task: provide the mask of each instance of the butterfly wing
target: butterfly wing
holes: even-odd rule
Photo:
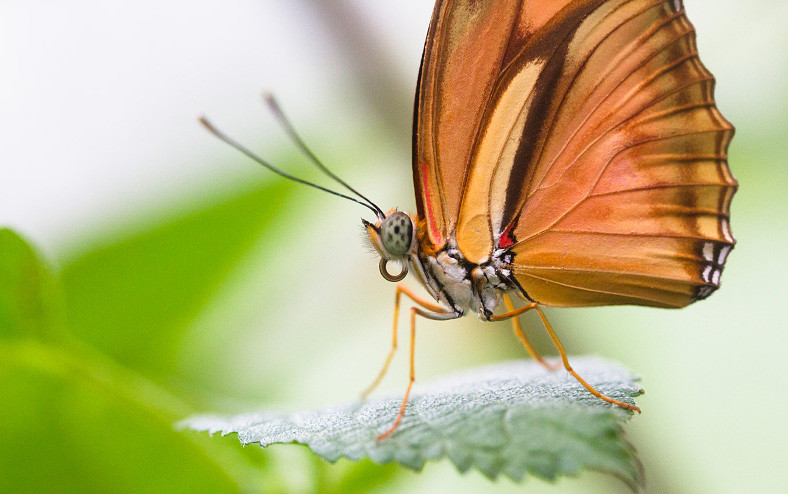
[[[441,247],[455,230],[466,177],[469,172],[470,159],[483,117],[503,66],[511,59],[510,38],[519,20],[520,0],[471,1],[437,0],[425,46],[419,77],[414,118],[413,174],[419,216],[427,221],[429,237],[435,247]]]
[[[727,166],[727,148],[734,130],[714,106],[712,76],[698,60],[693,28],[685,16],[680,0],[584,0],[569,2],[444,1],[438,3],[425,51],[416,124],[417,186],[430,228],[445,236],[456,235],[458,246],[467,259],[478,264],[509,251],[512,274],[529,298],[544,304],[570,306],[632,304],[679,307],[709,295],[719,284],[720,272],[734,241],[729,228],[729,204],[737,185]],[[498,71],[488,67],[477,70],[470,60],[489,60],[475,51],[483,28],[491,30],[497,41],[484,38]],[[463,79],[473,86],[483,79],[481,95],[456,92]],[[470,118],[457,136],[444,133],[463,118]],[[465,29],[453,27],[452,19],[471,25]]]

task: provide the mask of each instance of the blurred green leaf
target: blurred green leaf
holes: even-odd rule
[[[237,434],[242,444],[257,443],[266,446],[276,443],[302,443],[332,463],[342,457],[354,460],[369,458],[378,463],[396,462],[418,471],[427,461],[448,457],[461,472],[475,467],[491,479],[503,475],[519,481],[528,473],[551,480],[563,475],[576,475],[586,468],[614,474],[632,488],[643,484],[643,471],[633,447],[624,438],[621,425],[632,412],[605,403],[589,394],[577,381],[562,372],[551,373],[533,361],[519,361],[477,369],[433,384],[414,392],[402,422],[393,436],[378,443],[377,436],[387,430],[397,413],[400,403],[398,397],[292,414],[270,412],[228,417],[206,415],[189,418],[180,425],[194,430]],[[573,359],[573,367],[601,392],[631,403],[642,391],[631,374],[617,365],[586,357]]]
[[[203,489],[207,492],[235,492],[238,488],[235,480],[195,442],[172,430],[170,416],[146,408],[121,388],[123,383],[101,378],[106,369],[92,366],[80,358],[47,345],[32,342],[0,344],[0,429],[0,492],[192,492]]]
[[[356,462],[342,461],[331,464],[316,456],[312,456],[316,473],[315,486],[314,492],[321,494],[363,494],[372,491],[376,488],[390,484],[401,471],[398,465],[392,464],[383,465],[377,464],[367,459]]]
[[[86,245],[64,262],[63,279],[69,326],[78,338],[104,351],[123,364],[152,376],[164,375],[173,370],[182,335],[226,279],[259,240],[262,234],[286,206],[285,199],[290,185],[281,179],[272,184],[225,191],[204,193],[193,204],[183,205],[168,213],[169,220],[157,219],[133,233],[118,237],[109,236],[95,245]]]
[[[0,230],[0,254],[2,329],[0,333],[0,478],[0,492],[195,492],[237,492],[240,480],[259,487],[260,480],[250,482],[243,463],[236,461],[231,452],[199,439],[186,437],[171,428],[174,418],[188,412],[189,407],[153,384],[82,345],[59,327],[60,292],[56,277],[28,244],[11,230]],[[58,339],[41,338],[57,329]]]
[[[26,242],[14,232],[8,229],[0,229],[0,338],[19,338],[52,336],[59,327],[62,309],[60,296],[55,278],[49,267],[43,262]]]

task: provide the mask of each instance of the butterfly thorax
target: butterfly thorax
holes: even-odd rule
[[[469,309],[477,313],[481,319],[488,321],[501,301],[502,294],[517,288],[510,280],[511,273],[507,266],[506,253],[499,252],[492,256],[490,260],[482,264],[476,264],[467,260],[457,246],[456,242],[451,236],[443,247],[435,248],[426,235],[421,235],[417,225],[417,245],[409,260],[410,269],[435,299],[457,314],[463,314]]]
[[[481,263],[471,262],[464,256],[453,235],[438,248],[428,236],[426,223],[416,215],[410,215],[393,209],[382,216],[374,223],[362,221],[370,244],[381,256],[380,270],[385,279],[399,283],[410,271],[414,273],[419,282],[428,290],[432,297],[444,306],[452,316],[462,316],[469,310],[477,313],[482,320],[489,320],[500,303],[505,292],[512,291],[523,293],[513,276],[510,267],[513,260],[513,254],[504,249],[499,249]],[[387,267],[388,261],[395,261],[403,265],[403,270],[398,274],[389,273]]]

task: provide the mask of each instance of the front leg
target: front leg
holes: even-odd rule
[[[446,314],[451,312],[447,309],[420,297],[403,284],[399,283],[396,288],[392,336],[392,345],[381,369],[374,381],[362,393],[361,398],[364,399],[374,390],[384,377],[390,365],[397,348],[398,335],[398,321],[400,302],[400,297],[403,293],[416,303],[427,309],[435,314]]]
[[[457,318],[463,315],[458,312],[452,312],[442,308],[445,312],[430,312],[417,307],[411,307],[410,312],[410,376],[409,383],[401,404],[399,412],[392,425],[387,431],[377,437],[378,442],[390,436],[396,429],[399,425],[405,413],[410,393],[415,380],[415,332],[416,314],[428,319],[437,320],[448,320]]]

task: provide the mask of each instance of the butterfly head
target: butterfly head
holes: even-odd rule
[[[380,255],[381,259],[379,267],[382,275],[387,281],[398,282],[405,278],[408,272],[408,258],[415,249],[416,245],[415,225],[410,216],[402,211],[392,210],[375,224],[362,220],[371,244]],[[401,264],[402,270],[399,274],[393,275],[387,271],[387,263],[391,261],[396,261]]]

